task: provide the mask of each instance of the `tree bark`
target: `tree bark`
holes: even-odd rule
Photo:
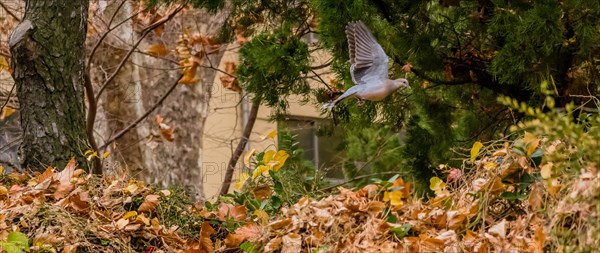
[[[80,165],[86,164],[83,154],[89,147],[86,135],[85,116],[83,100],[84,70],[84,44],[86,36],[89,0],[27,0],[24,18],[11,35],[9,41],[12,57],[13,77],[17,86],[17,93],[20,103],[21,124],[23,132],[23,141],[20,147],[20,156],[22,167],[42,172],[48,164],[62,169],[74,155]]]

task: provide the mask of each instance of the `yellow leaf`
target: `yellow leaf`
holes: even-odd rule
[[[477,157],[480,151],[480,150],[483,146],[484,145],[480,142],[478,141],[473,144],[473,145],[470,152],[470,159],[471,163],[473,163]]]
[[[263,165],[259,165],[254,171],[252,177],[252,179],[254,179],[261,175],[265,172],[269,170],[270,168],[269,166]]]
[[[5,106],[0,114],[0,120],[2,120],[8,117],[14,113],[15,111],[15,109],[9,106]]]
[[[257,150],[253,148],[244,155],[244,159],[243,160],[244,164],[248,167],[250,166],[251,159],[253,155],[256,151]]]
[[[527,132],[526,131],[523,140],[527,148],[527,155],[530,155],[534,153],[537,148],[540,142],[540,141],[534,134]]]
[[[497,164],[494,162],[485,162],[483,167],[485,168],[483,169],[490,170],[491,170],[497,167]]]
[[[107,158],[110,154],[110,153],[111,152],[107,151],[103,153],[103,158]]]
[[[10,66],[6,58],[5,57],[0,55],[0,71],[5,70],[10,73],[12,74],[12,72],[10,68]]]
[[[274,171],[278,171],[285,163],[285,162],[289,156],[289,154],[284,150],[279,150],[275,155],[273,159],[274,162],[275,160],[275,164],[272,165],[272,167]]]
[[[430,180],[430,189],[434,191],[435,192],[437,192],[444,189],[446,185],[440,178],[436,177],[432,177]]]
[[[541,170],[540,172],[543,179],[547,179],[551,177],[552,175],[552,171],[553,163],[551,162],[548,163],[541,166]]]
[[[90,149],[89,149],[85,151],[84,154],[86,156],[94,151]]]
[[[88,155],[87,160],[90,161],[92,161],[90,160],[94,157],[98,157],[98,155],[97,151],[95,151],[90,155]]]
[[[236,181],[234,186],[236,190],[241,190],[248,178],[250,177],[248,173],[245,172],[241,174],[240,175]]]
[[[273,131],[269,133],[266,137],[272,139],[274,139],[277,135],[277,130],[273,130]]]
[[[388,193],[391,203],[391,205],[396,208],[402,207],[404,203],[403,203],[402,199],[404,196],[403,197],[403,192],[399,190]]]
[[[268,224],[269,220],[269,216],[264,210],[258,209],[259,210],[255,210],[254,213],[257,217],[261,223],[261,224],[265,225]]]
[[[164,44],[160,43],[161,44],[156,44],[149,47],[146,52],[150,55],[157,57],[158,56],[164,56],[168,54],[169,54],[170,51],[168,50]]]
[[[262,163],[266,165],[267,164],[272,160],[276,153],[276,151],[272,150],[268,150],[264,152]]]
[[[137,215],[137,212],[135,211],[130,211],[126,213],[122,218],[123,219],[128,219]]]
[[[3,174],[4,170],[4,167],[0,165],[0,174]]]

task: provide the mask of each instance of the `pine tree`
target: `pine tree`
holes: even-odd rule
[[[450,147],[468,147],[478,140],[482,141],[500,137],[507,132],[507,127],[524,117],[497,103],[497,96],[508,96],[532,105],[543,106],[545,99],[539,88],[541,81],[548,81],[556,94],[558,108],[572,102],[582,106],[590,102],[589,95],[598,95],[599,59],[600,47],[598,43],[599,35],[600,3],[595,1],[563,0],[514,1],[502,0],[445,0],[425,1],[403,0],[331,0],[261,1],[231,1],[234,8],[223,34],[224,40],[241,28],[255,39],[242,49],[242,66],[238,74],[250,91],[266,105],[278,108],[277,113],[285,113],[287,95],[298,94],[309,96],[318,103],[328,100],[326,90],[310,90],[301,79],[306,71],[310,71],[308,50],[298,38],[304,32],[313,32],[308,24],[313,20],[317,20],[320,45],[330,51],[334,58],[330,67],[337,73],[338,82],[347,88],[353,85],[348,72],[349,67],[347,45],[344,30],[346,24],[351,21],[362,20],[372,31],[390,58],[390,78],[409,77],[412,89],[401,91],[381,102],[368,102],[362,106],[354,101],[346,101],[337,106],[332,115],[334,122],[345,126],[349,134],[360,133],[360,129],[375,127],[374,123],[387,125],[392,129],[407,129],[403,150],[398,152],[412,170],[428,176],[435,166],[452,156]],[[192,0],[195,6],[219,8],[223,2]],[[411,69],[409,74],[403,73],[403,69]]]

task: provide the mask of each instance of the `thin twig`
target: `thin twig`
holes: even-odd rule
[[[94,55],[101,44],[108,35],[112,31],[131,19],[136,16],[140,13],[147,9],[144,9],[133,14],[116,24],[115,26],[111,27],[110,26],[113,19],[116,15],[118,12],[118,10],[116,11],[115,12],[111,18],[111,20],[108,25],[108,29],[100,38],[96,43],[92,49],[88,58],[87,66],[88,70],[91,65],[91,59],[92,61]]]
[[[16,86],[16,83],[13,83],[13,85],[9,93],[7,98],[2,106],[1,108],[0,106],[0,113],[2,113],[4,109],[9,102]]]
[[[317,190],[323,192],[325,191],[328,191],[351,182],[371,177],[380,175],[399,174],[405,174],[407,173],[395,172],[383,172],[379,173],[375,173],[366,175],[359,176],[338,184],[321,189]]]
[[[179,83],[179,81],[183,78],[183,74],[180,74],[176,81],[175,81],[167,91],[152,107],[136,120],[112,137],[102,145],[99,149],[100,151],[104,151],[105,148],[117,139],[121,137],[130,130],[137,126],[138,124],[148,116],[163,103],[166,98],[172,93]]]
[[[122,60],[115,70],[101,86],[95,98],[98,100],[102,93],[117,75],[125,64],[131,55],[139,45],[144,38],[152,31],[170,20],[186,6],[182,5],[166,17],[154,23],[143,29],[142,35],[140,37],[132,47],[123,58]]]

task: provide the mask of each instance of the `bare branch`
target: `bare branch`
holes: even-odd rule
[[[259,101],[253,101],[247,124],[244,128],[243,134],[230,160],[229,161],[223,184],[220,190],[220,195],[224,195],[228,193],[231,184],[234,171],[237,163],[248,141],[256,120],[260,103]]]
[[[9,93],[7,98],[2,106],[1,108],[0,106],[0,113],[1,113],[9,102],[16,86],[16,83],[13,83],[13,85]]]
[[[132,47],[124,57],[111,76],[110,75],[101,86],[95,97],[97,101],[101,95],[108,85],[114,79],[125,64],[131,55],[136,49],[144,38],[152,31],[170,20],[186,6],[184,5],[177,8],[177,9],[167,16],[156,22],[143,29],[142,34],[136,43]]]
[[[329,191],[343,185],[350,183],[354,181],[360,180],[366,178],[370,178],[375,176],[397,174],[409,174],[405,172],[404,173],[400,172],[382,172],[380,173],[376,173],[355,177],[351,179],[338,184],[321,189],[317,190],[322,192]]]
[[[179,81],[183,78],[183,74],[180,74],[176,81],[175,81],[167,91],[152,107],[136,120],[112,137],[101,146],[98,150],[100,151],[104,151],[106,147],[116,140],[117,139],[121,137],[130,130],[137,126],[140,122],[146,118],[163,103],[166,98],[172,93],[179,83]]]

